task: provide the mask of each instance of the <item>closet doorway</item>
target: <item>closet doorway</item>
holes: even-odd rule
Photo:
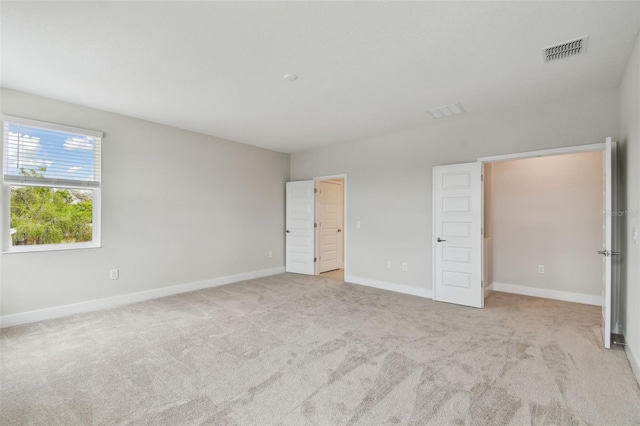
[[[601,144],[540,152],[536,155],[516,155],[480,159],[483,164],[483,277],[486,297],[491,290],[600,306],[602,310],[602,334],[605,348],[610,348],[612,332],[618,334],[619,278],[620,255],[619,250],[618,202],[617,145],[608,138],[605,143]]]
[[[593,295],[602,309],[602,336],[605,349],[611,345],[611,332],[616,330],[619,303],[618,280],[619,258],[617,217],[620,211],[617,202],[618,185],[616,168],[617,162],[616,144],[608,137],[604,143],[480,158],[474,163],[434,166],[432,218],[433,222],[433,284],[434,300],[482,308],[487,289],[492,283],[496,290],[516,292],[516,287],[498,281],[501,272],[488,268],[489,264],[495,264],[498,249],[489,247],[484,238],[483,201],[484,197],[483,170],[485,164],[541,157],[548,157],[599,151],[602,160],[601,179],[592,186],[602,188],[592,194],[592,205],[593,211],[601,222],[600,246],[589,246],[588,250],[593,253],[589,262],[601,266],[601,296]],[[527,233],[526,225],[521,224],[510,232],[513,239],[531,243],[540,237],[543,250],[553,251],[555,234]],[[572,263],[573,271],[579,271],[585,258],[576,262],[573,249],[565,247],[554,255],[549,262],[556,268],[564,263]],[[512,192],[523,197],[520,215],[529,215],[533,222],[540,216],[531,216],[529,206],[533,193],[546,191],[541,185],[534,185],[531,189],[512,188]],[[547,213],[571,216],[565,226],[570,227],[580,223],[575,214],[565,213],[553,201],[546,204]],[[569,199],[574,195],[564,182],[549,181],[547,188],[565,190],[560,196]],[[548,271],[545,264],[529,259],[535,266],[537,274],[544,275]],[[543,288],[548,296],[552,290],[556,296],[566,296],[568,292],[551,288]],[[571,240],[575,250],[585,249]],[[538,294],[528,295],[546,297],[537,289]],[[493,250],[493,263],[486,257],[491,255]]]
[[[498,291],[601,306],[602,302],[600,257],[597,253],[602,244],[603,179],[603,151],[581,153],[505,161],[484,164],[484,278],[487,288]]]

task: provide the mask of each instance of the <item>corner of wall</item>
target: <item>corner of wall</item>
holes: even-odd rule
[[[639,31],[618,89],[619,100],[618,107],[618,120],[619,125],[618,134],[622,147],[622,175],[624,179],[624,204],[620,207],[628,212],[636,212],[640,207],[640,175],[638,171],[640,167],[640,124],[637,119],[640,114],[640,33]],[[637,215],[629,214],[625,216],[625,223],[622,230],[622,241],[627,243],[622,246],[625,251],[625,264],[622,272],[620,305],[622,328],[627,344],[625,351],[636,378],[640,382],[640,321],[640,269],[637,264],[640,257],[640,248],[631,239],[632,228],[640,228],[640,223]]]

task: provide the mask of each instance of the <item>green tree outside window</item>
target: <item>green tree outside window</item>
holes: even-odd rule
[[[12,245],[31,245],[85,242],[92,240],[92,191],[61,188],[23,186],[11,186],[11,213],[10,226],[12,230]],[[21,175],[34,177],[42,177],[47,168],[41,167],[39,169],[27,171],[21,169]]]

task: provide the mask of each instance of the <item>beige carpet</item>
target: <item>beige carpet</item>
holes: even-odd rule
[[[497,293],[490,296],[483,311],[344,283],[331,279],[284,274],[57,320],[6,329],[1,332],[1,424],[90,425],[124,424],[217,425],[253,424],[320,425],[440,424],[444,425],[561,424],[619,425],[640,423],[640,393],[622,349],[603,350],[599,335],[599,311],[596,307]]]
[[[333,280],[344,281],[344,270],[342,269],[338,269],[326,272],[320,274],[321,279],[322,278],[331,279]]]

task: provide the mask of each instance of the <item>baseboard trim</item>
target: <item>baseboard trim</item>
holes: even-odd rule
[[[4,328],[19,325],[63,317],[86,312],[112,308],[132,303],[144,301],[207,288],[214,287],[257,278],[284,273],[284,267],[272,268],[210,279],[194,282],[170,286],[144,291],[94,300],[59,306],[10,315],[0,316],[0,328]]]
[[[346,282],[390,291],[433,299],[433,291],[429,289],[424,289],[398,284],[350,275],[345,275],[344,280]]]
[[[625,347],[625,352],[626,354],[631,367],[635,375],[637,381],[640,386],[640,362],[635,356],[635,355],[628,344]]]
[[[493,289],[493,283],[490,283],[484,290],[484,299],[486,299],[489,295]]]
[[[577,293],[563,291],[538,288],[497,282],[493,282],[491,285],[494,291],[504,292],[537,297],[578,303],[591,305],[602,306],[602,297],[600,296]]]

